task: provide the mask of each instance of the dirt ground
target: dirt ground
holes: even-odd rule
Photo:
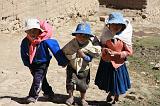
[[[52,60],[48,72],[47,77],[50,84],[53,88],[56,94],[54,101],[49,101],[44,99],[41,92],[38,102],[34,104],[25,104],[25,97],[26,97],[30,88],[32,80],[32,76],[27,68],[23,66],[20,56],[20,45],[21,41],[25,36],[24,32],[20,31],[13,34],[4,34],[0,33],[0,60],[0,106],[65,106],[65,101],[67,98],[67,94],[65,88],[65,68],[58,66],[54,58]],[[128,106],[134,105],[141,106],[149,106],[145,102],[147,99],[152,97],[151,88],[155,88],[160,86],[150,86],[148,82],[147,84],[142,77],[133,70],[130,73],[132,83],[132,87],[127,94],[127,97],[123,98],[121,104],[123,106],[123,103],[128,103]],[[139,15],[140,11],[123,10],[117,10],[119,11],[123,12],[126,17],[130,20],[134,28],[134,36],[142,37],[146,35],[160,36],[159,25],[153,22],[148,19],[144,19]],[[94,80],[99,61],[100,60],[94,58],[91,73],[91,81],[90,86],[87,92],[87,100],[91,106],[105,106],[110,105],[105,103],[106,96],[105,92],[98,89],[94,84]],[[72,20],[70,22],[64,23],[63,27],[55,28],[55,33],[54,37],[59,41],[61,48],[73,37],[69,34],[72,33],[75,28],[76,22]],[[95,35],[99,36],[103,27],[103,22],[96,21],[95,17],[90,17],[89,19],[91,23],[93,31]],[[113,9],[108,9],[100,8],[101,12],[97,15],[105,15],[112,11],[118,11]],[[79,97],[79,93],[75,91],[75,96]],[[138,93],[141,92],[145,94],[145,98],[142,94]],[[77,98],[77,102],[79,99]]]

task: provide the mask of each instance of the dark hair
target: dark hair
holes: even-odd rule
[[[122,30],[123,32],[126,27],[126,25],[124,24],[120,24],[112,23],[116,25],[121,25],[122,27],[120,31],[116,33],[118,34],[122,32]],[[106,24],[107,28],[108,26],[109,25],[111,24]]]
[[[116,25],[121,25],[122,27],[120,31],[115,34],[117,34],[121,33],[123,31],[125,31],[123,30],[127,27],[126,26],[125,24],[118,24]]]
[[[77,35],[76,34],[79,34],[83,36],[85,36],[89,38],[92,37],[92,36],[88,34],[78,33],[74,34],[71,35],[75,36]]]
[[[126,27],[126,25],[125,24],[121,24],[122,26],[121,30],[119,31],[122,32]]]

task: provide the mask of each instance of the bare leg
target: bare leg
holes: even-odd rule
[[[86,93],[79,92],[81,93],[81,100],[85,100],[85,95]]]
[[[72,89],[70,92],[69,90],[69,97],[66,101],[67,106],[68,105],[72,105],[74,101],[73,93]]]
[[[117,101],[115,102],[119,101],[119,95],[115,95],[114,101]]]
[[[115,95],[114,97],[114,101],[112,102],[112,106],[118,106],[118,103],[117,103],[119,100],[119,95]]]
[[[85,95],[86,93],[79,92],[81,93],[81,100],[82,106],[88,106],[88,104],[86,100],[85,99]]]
[[[83,51],[79,49],[78,51],[77,51],[80,57],[82,58],[86,56],[84,52]]]
[[[107,102],[111,102],[112,100],[112,95],[109,91],[109,93],[106,99]]]

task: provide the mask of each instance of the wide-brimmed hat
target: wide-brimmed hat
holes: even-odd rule
[[[35,28],[40,29],[43,33],[43,29],[40,28],[40,21],[37,19],[28,19],[27,21],[26,19],[25,26],[25,31]]]
[[[91,32],[90,24],[86,22],[78,24],[75,32],[71,34],[74,36],[76,35],[74,34],[83,34],[89,37],[93,37],[93,34]]]
[[[105,18],[105,24],[124,24],[126,27],[127,24],[123,16],[124,15],[119,12],[112,12],[106,20]]]

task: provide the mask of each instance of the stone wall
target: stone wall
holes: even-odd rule
[[[12,30],[18,30],[23,29],[23,23],[26,18],[33,17],[38,17],[42,19],[48,19],[50,22],[55,24],[59,22],[60,21],[65,21],[73,17],[85,15],[91,15],[95,14],[98,10],[99,8],[99,4],[98,0],[0,0],[0,31],[3,32],[8,32]]]
[[[115,8],[119,8],[124,9],[122,8],[136,9],[145,9],[147,5],[147,1],[149,0],[99,0],[100,4],[110,6],[114,6]]]

